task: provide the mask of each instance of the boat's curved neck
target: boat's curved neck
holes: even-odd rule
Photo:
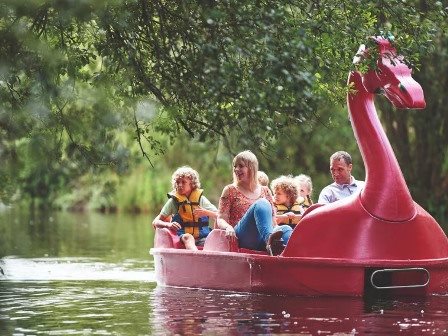
[[[349,78],[349,83],[353,83],[353,87],[356,91],[348,95],[347,102],[353,129],[364,161],[366,173],[366,184],[361,194],[361,200],[363,207],[373,216],[388,221],[400,222],[408,220],[416,214],[416,209],[393,150],[378,118],[374,103],[374,95],[366,91],[362,83],[361,73],[351,72]]]

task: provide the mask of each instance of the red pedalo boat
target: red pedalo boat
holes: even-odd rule
[[[295,229],[283,253],[278,256],[270,256],[266,253],[239,248],[228,241],[223,230],[214,229],[207,238],[203,249],[196,251],[185,250],[176,235],[166,229],[156,229],[154,247],[150,251],[154,258],[156,278],[159,285],[284,295],[322,296],[361,296],[371,293],[389,293],[393,295],[424,295],[448,293],[448,239],[434,218],[413,201],[393,151],[379,120],[374,105],[374,93],[383,93],[395,107],[413,109],[425,108],[425,102],[422,88],[411,76],[411,69],[405,64],[387,39],[373,37],[379,50],[377,68],[364,74],[357,71],[351,72],[348,80],[355,90],[346,97],[352,125],[362,155],[366,171],[366,186],[359,195],[323,206],[316,204],[307,210],[300,223]],[[368,50],[361,50],[363,56],[368,57]]]

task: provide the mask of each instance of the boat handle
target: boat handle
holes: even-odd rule
[[[428,285],[430,280],[430,274],[428,270],[424,268],[417,267],[415,268],[409,268],[389,269],[385,269],[377,270],[373,272],[370,278],[371,285],[376,289],[387,289],[408,288],[417,288],[424,287]],[[383,273],[387,272],[391,273],[396,272],[408,272],[411,271],[421,271],[425,273],[427,278],[425,283],[421,284],[410,285],[392,286],[378,286],[374,284],[374,276],[379,273]]]

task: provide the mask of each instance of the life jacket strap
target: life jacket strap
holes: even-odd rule
[[[183,228],[188,227],[199,227],[208,226],[208,222],[204,223],[205,222],[182,222],[181,224]]]

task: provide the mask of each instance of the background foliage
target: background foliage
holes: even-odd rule
[[[230,157],[239,150],[249,148],[259,155],[262,168],[273,178],[277,174],[306,172],[314,178],[316,191],[328,182],[328,157],[334,151],[342,148],[354,153],[357,175],[362,178],[363,170],[345,110],[346,79],[355,52],[369,35],[393,34],[398,49],[414,67],[427,95],[428,106],[425,111],[396,112],[380,100],[381,116],[415,199],[442,219],[446,215],[447,157],[446,103],[447,73],[447,1],[300,1],[211,1],[129,0],[123,1],[5,0],[0,5],[0,197],[5,203],[13,197],[29,200],[36,206],[84,207],[89,200],[95,208],[144,210],[147,205],[162,202],[172,170],[183,163],[197,167],[216,199],[223,184],[230,180]]]

